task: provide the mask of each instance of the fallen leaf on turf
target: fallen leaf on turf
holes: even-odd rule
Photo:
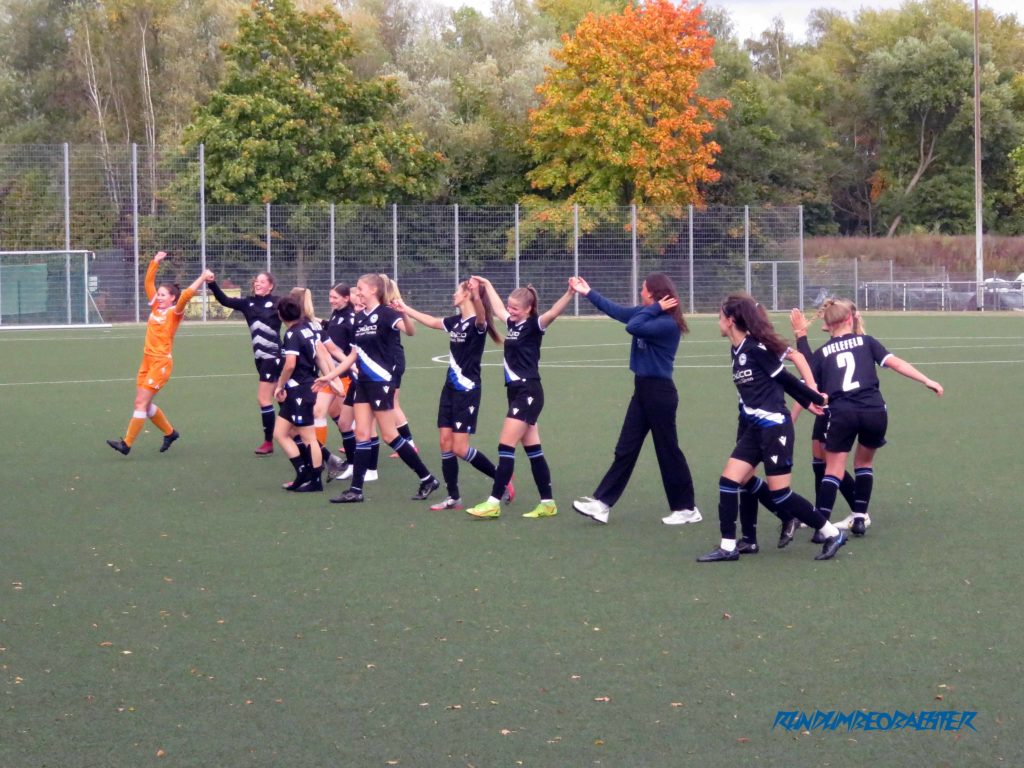
[[[110,641],[104,641],[97,644],[101,647],[112,647],[113,643]]]
[[[156,752],[156,757],[158,758],[162,758],[166,756],[166,752],[162,749],[158,749]]]
[[[745,737],[741,737],[737,739],[737,742],[742,743],[747,743],[751,740],[750,739]]]
[[[603,696],[601,697],[595,697],[593,700],[596,702],[610,702],[611,698],[607,696]]]
[[[507,736],[514,732],[512,731],[504,728],[499,731],[500,735]]]
[[[727,620],[732,618],[730,614],[726,612],[724,612],[722,616],[723,620]]]
[[[597,746],[603,746],[605,742],[601,739],[595,739],[594,743],[596,747]]]
[[[685,705],[681,702],[671,702],[671,706],[674,708],[679,708],[684,706]]]
[[[935,696],[935,700],[940,701],[944,700],[944,698],[941,694]]]

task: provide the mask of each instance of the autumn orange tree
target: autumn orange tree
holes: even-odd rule
[[[537,165],[527,174],[533,188],[569,202],[597,206],[636,204],[673,205],[701,202],[700,186],[719,179],[713,164],[720,147],[705,138],[730,105],[726,99],[708,99],[697,94],[701,74],[714,65],[711,53],[716,40],[707,32],[699,5],[691,7],[684,1],[678,6],[668,0],[647,0],[615,14],[586,16],[553,56],[560,66],[551,66],[538,90],[542,98],[541,106],[530,113],[529,147]]]

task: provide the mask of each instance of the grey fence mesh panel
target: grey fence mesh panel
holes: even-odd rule
[[[653,272],[663,272],[669,275],[676,284],[680,295],[683,313],[690,312],[690,275],[691,261],[689,227],[690,220],[687,208],[659,208],[655,209],[637,209],[638,228],[637,249],[637,293],[646,276]],[[639,294],[634,301],[639,302]]]
[[[516,247],[515,243],[516,221],[515,206],[459,206],[459,247],[458,280],[464,280],[474,275],[481,275],[492,281],[504,300],[515,285],[516,265]],[[445,285],[454,288],[455,275],[454,270],[446,274],[443,267],[439,274],[439,282],[436,288],[436,295],[423,299],[424,306],[433,306],[432,313],[440,315],[451,313],[451,294],[445,292]]]
[[[579,212],[581,227],[578,250],[579,274],[603,295],[621,305],[631,306],[635,303],[633,293],[632,226],[632,209],[628,207],[611,207],[599,209],[581,208]],[[568,308],[567,313],[577,312],[582,316],[602,314],[585,297],[581,297]],[[571,259],[561,287],[565,290],[565,281],[572,273]],[[552,300],[558,297],[552,292]]]
[[[532,207],[521,207],[520,212],[521,225],[520,262],[520,286],[533,285],[539,295],[539,312],[545,312],[566,290],[568,277],[572,275],[574,262],[573,226],[571,213]],[[500,295],[505,298],[514,287],[514,272],[510,271],[506,278],[496,281],[492,279]]]
[[[450,297],[455,283],[455,209],[451,206],[429,206],[412,205],[397,207],[397,247],[398,259],[397,280],[404,300],[414,307],[435,307]],[[396,277],[390,259],[378,270],[392,277]]]
[[[695,311],[700,312],[717,312],[723,298],[730,293],[746,289],[745,269],[744,208],[709,208],[694,210],[694,275]]]
[[[337,205],[335,209],[335,282],[353,286],[362,274],[383,272],[390,275],[393,269],[394,243],[393,211],[391,207],[376,208],[354,205]],[[400,285],[404,297],[404,285]],[[322,300],[317,296],[318,303]]]
[[[62,146],[34,146],[0,145],[0,250],[28,250],[61,249],[65,247],[64,210],[64,162]]]

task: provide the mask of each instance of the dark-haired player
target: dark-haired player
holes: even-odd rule
[[[794,429],[785,400],[786,392],[817,414],[826,399],[784,369],[782,358],[791,352],[787,344],[774,330],[766,315],[748,294],[734,294],[727,297],[720,308],[719,323],[720,333],[731,342],[733,382],[739,394],[741,418],[745,426],[739,431],[737,443],[720,476],[719,522],[722,538],[719,548],[697,558],[699,562],[737,561],[740,556],[736,539],[736,521],[740,505],[741,490],[753,477],[758,464],[764,464],[766,479],[776,513],[785,518],[796,518],[823,534],[825,542],[816,559],[831,559],[846,542],[846,535],[821,516],[808,501],[790,488],[792,465]]]
[[[630,368],[635,375],[634,390],[614,452],[614,460],[592,496],[576,500],[573,505],[577,512],[601,523],[607,523],[610,509],[624,492],[647,436],[651,431],[670,514],[661,520],[669,526],[700,522],[702,518],[694,500],[694,489],[690,469],[678,442],[676,419],[679,397],[673,379],[674,362],[682,336],[689,329],[680,309],[677,287],[666,273],[655,272],[647,276],[641,288],[641,306],[622,307],[602,296],[581,277],[571,278],[570,285],[575,291],[587,297],[597,308],[626,325],[626,331],[631,335]]]
[[[317,376],[317,357],[318,333],[304,315],[302,304],[292,296],[287,296],[278,301],[278,312],[282,323],[286,326],[282,341],[282,354],[284,359],[274,392],[275,398],[281,405],[274,429],[274,437],[294,467],[296,473],[293,482],[285,486],[287,490],[299,492],[322,492],[322,454],[316,436],[313,416],[315,397],[313,386]],[[295,442],[294,434],[299,436],[309,451],[308,458]]]
[[[160,263],[168,256],[162,250],[155,255],[146,272],[144,286],[151,308],[147,324],[143,358],[137,376],[137,388],[132,415],[124,439],[107,441],[108,446],[127,456],[148,417],[164,436],[160,451],[164,453],[179,436],[160,408],[152,402],[157,393],[167,384],[173,368],[172,348],[175,335],[184,316],[186,306],[202,284],[213,277],[213,273],[206,269],[189,287],[182,291],[177,284],[164,283],[157,287],[156,278]]]

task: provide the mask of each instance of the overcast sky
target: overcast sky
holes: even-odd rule
[[[780,0],[776,3],[763,0],[706,0],[704,4],[708,7],[724,8],[732,18],[738,37],[742,40],[749,37],[755,37],[769,26],[774,16],[782,16],[787,33],[798,41],[805,40],[807,15],[815,8],[836,8],[849,17],[862,7],[877,9],[898,8],[905,0],[875,0],[844,2],[833,0]],[[1020,0],[980,0],[979,5],[1001,15],[1014,13],[1024,21],[1024,2]],[[486,13],[490,7],[490,0],[434,0],[442,4],[453,7],[468,5]],[[963,0],[965,5],[973,6],[973,0]]]
[[[784,0],[774,3],[761,0],[707,0],[705,4],[708,8],[713,6],[725,9],[731,17],[740,38],[754,37],[769,26],[775,15],[783,18],[787,33],[798,40],[805,39],[807,17],[811,10],[822,8],[838,9],[850,18],[861,8],[881,9],[898,8],[903,4],[903,0],[869,0],[865,2],[840,2],[825,0]],[[1001,15],[1016,13],[1019,19],[1024,18],[1024,4],[1019,0],[980,0],[979,5]],[[969,0],[963,0],[966,6]],[[973,0],[969,4],[973,9]]]

